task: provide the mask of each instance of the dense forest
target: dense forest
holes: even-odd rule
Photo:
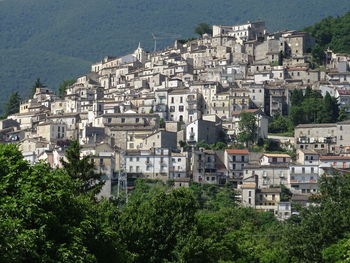
[[[126,54],[136,48],[140,40],[142,46],[149,50],[153,48],[152,32],[163,39],[158,44],[159,48],[173,43],[176,38],[185,38],[194,37],[194,26],[203,22],[210,24],[232,24],[261,19],[266,21],[269,30],[296,29],[310,25],[325,17],[343,14],[349,8],[347,0],[332,1],[328,0],[295,1],[283,0],[258,1],[254,0],[239,1],[235,0],[219,0],[215,1],[203,0],[188,1],[184,0],[171,1],[167,0],[156,0],[148,1],[134,0],[124,1],[102,0],[98,1],[86,0],[63,0],[57,1],[35,0],[1,0],[0,5],[0,80],[2,92],[0,96],[0,102],[4,102],[11,92],[18,91],[22,98],[28,96],[33,82],[39,77],[51,88],[56,89],[61,81],[71,79],[87,72],[91,63],[98,60],[107,55],[116,56]]]
[[[333,51],[339,53],[350,53],[350,11],[344,15],[336,17],[328,17],[324,19],[312,26],[306,28],[305,30],[311,34],[316,40],[316,45],[313,50],[313,54],[318,62],[322,62],[324,55],[323,51],[329,48]]]
[[[68,150],[68,159],[61,169],[51,169],[47,164],[41,163],[31,165],[25,161],[15,145],[0,145],[0,262],[174,262],[233,262],[237,263],[268,262],[280,263],[287,262],[348,262],[350,258],[350,177],[341,175],[321,178],[319,195],[313,197],[316,205],[307,208],[299,207],[298,212],[285,222],[278,222],[272,213],[256,211],[252,209],[239,206],[236,202],[236,196],[230,185],[224,186],[194,184],[188,188],[173,189],[171,183],[165,184],[159,181],[138,180],[126,205],[125,198],[106,200],[98,200],[94,197],[101,184],[94,184],[96,176],[93,170],[93,166],[88,157],[79,158],[79,144],[73,143]]]

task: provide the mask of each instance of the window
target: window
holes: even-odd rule
[[[136,120],[136,123],[139,123],[139,118],[136,118],[135,122]]]
[[[180,103],[183,103],[183,97],[180,97]]]
[[[139,161],[139,157],[136,157],[136,161]]]
[[[125,123],[125,118],[122,118],[121,121],[123,123]]]
[[[183,112],[184,110],[184,106],[179,106],[179,112]]]
[[[174,103],[174,97],[171,97],[171,103]]]
[[[251,191],[249,191],[249,197],[253,196],[251,195]]]

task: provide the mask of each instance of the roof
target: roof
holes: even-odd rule
[[[337,123],[323,123],[319,124],[300,124],[295,127],[299,129],[302,128],[317,128],[332,127],[336,127],[337,125]]]
[[[226,152],[229,154],[235,154],[244,155],[248,155],[249,153],[249,151],[245,149],[226,149]]]
[[[256,113],[260,111],[259,109],[246,109],[248,110],[238,111],[232,112],[232,115],[239,115],[244,112],[252,113]]]
[[[270,153],[272,154],[267,153],[262,156],[273,157],[279,157],[286,158],[290,158],[290,155],[286,154],[276,154]]]
[[[243,184],[242,183],[241,188],[245,189],[243,188],[256,188],[256,184],[254,183],[249,183],[247,184]]]
[[[308,201],[309,199],[309,195],[293,195],[292,197],[292,201]]]
[[[281,188],[264,188],[262,189],[258,190],[262,193],[281,193]]]
[[[343,90],[339,89],[337,90],[339,94],[340,95],[350,95],[350,90]]]
[[[320,160],[349,160],[350,162],[350,156],[320,156]]]

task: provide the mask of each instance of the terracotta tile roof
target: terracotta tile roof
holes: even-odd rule
[[[265,155],[264,153],[264,156],[271,157],[280,157],[285,158],[289,158],[291,157],[287,154],[275,154],[271,153],[271,154],[266,153]]]
[[[254,183],[246,183],[248,184],[243,184],[239,187],[244,188],[256,188],[256,184]]]
[[[235,154],[244,155],[248,155],[249,153],[249,151],[245,149],[226,149],[226,152],[229,154]]]

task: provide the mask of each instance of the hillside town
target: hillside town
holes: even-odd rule
[[[91,156],[105,183],[100,196],[109,197],[116,194],[116,190],[132,191],[136,178],[156,179],[173,183],[174,187],[187,187],[193,183],[228,185],[234,187],[240,204],[262,211],[271,211],[282,221],[293,214],[292,204],[311,205],[313,195],[318,194],[318,181],[321,176],[350,172],[350,120],[334,121],[327,123],[301,123],[294,128],[294,136],[285,136],[269,133],[269,125],[275,116],[289,116],[292,93],[297,89],[305,93],[308,88],[324,97],[328,94],[336,99],[341,110],[350,113],[350,54],[339,54],[327,49],[325,63],[321,68],[312,66],[310,52],[316,41],[309,33],[292,30],[269,33],[263,21],[230,26],[214,25],[211,34],[204,34],[198,39],[181,41],[177,40],[172,47],[148,52],[140,45],[130,54],[120,57],[108,56],[91,65],[91,72],[76,79],[75,83],[67,87],[63,96],[59,96],[52,90],[46,87],[37,88],[33,98],[21,103],[19,112],[0,121],[1,143],[17,143],[25,158],[32,164],[45,160],[53,168],[62,166],[61,161],[70,142],[79,140],[82,156]],[[265,144],[278,145],[278,150],[269,150]]]

